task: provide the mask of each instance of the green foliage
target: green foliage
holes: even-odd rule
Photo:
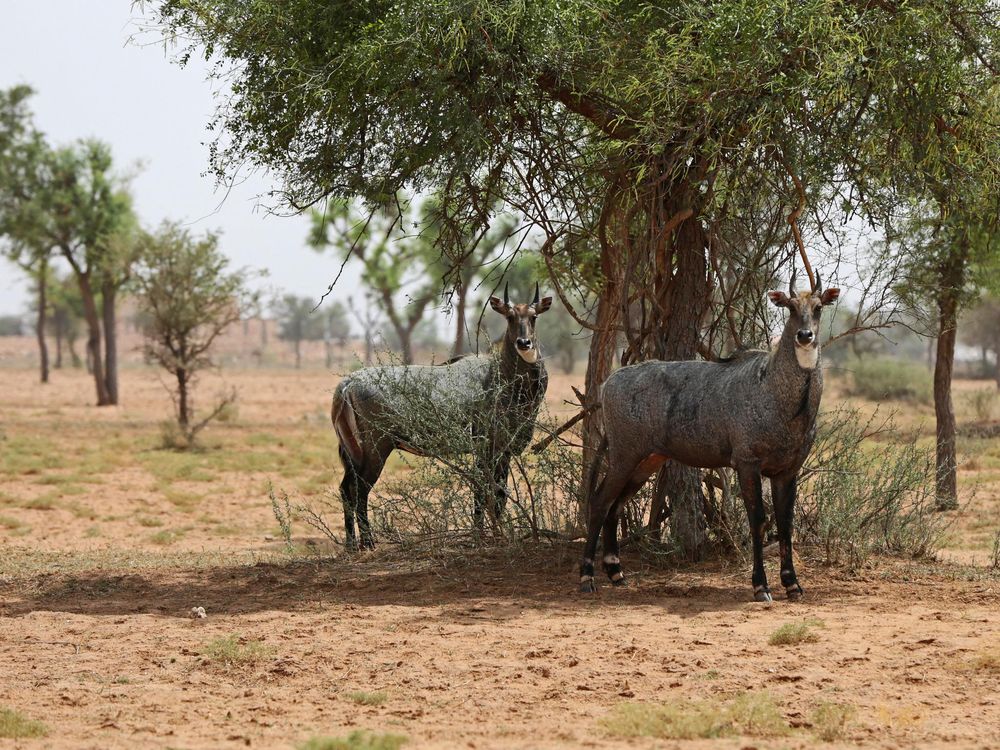
[[[853,385],[851,393],[873,401],[896,400],[909,401],[926,404],[933,400],[933,387],[931,374],[923,366],[907,361],[885,358],[860,360],[850,365]]]
[[[317,736],[297,745],[297,750],[398,750],[408,741],[405,736],[394,734],[378,734],[355,730],[345,737],[338,738]]]

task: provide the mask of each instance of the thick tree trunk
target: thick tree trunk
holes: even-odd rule
[[[957,288],[947,284],[942,287],[939,298],[939,328],[934,373],[934,393],[936,424],[936,500],[939,511],[958,507],[957,481],[956,424],[951,395],[957,326]]]
[[[116,298],[117,290],[112,284],[106,283],[102,285],[102,306],[103,328],[105,343],[105,383],[110,405],[117,405],[119,401],[117,360]]]
[[[397,327],[396,331],[400,342],[402,359],[404,365],[411,365],[414,361],[412,345],[413,328]]]
[[[49,357],[45,334],[45,321],[47,302],[47,281],[48,261],[45,257],[40,262],[38,280],[38,310],[36,322],[36,335],[39,347],[40,361],[40,379],[42,383],[49,383]]]
[[[84,317],[88,330],[87,349],[91,372],[94,377],[98,407],[111,404],[106,384],[102,359],[102,346],[101,325],[94,294],[90,282],[89,274],[83,274],[78,273],[77,277],[82,299]]]

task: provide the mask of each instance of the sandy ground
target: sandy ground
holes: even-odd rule
[[[329,560],[285,553],[267,499],[268,482],[307,498],[322,499],[338,477],[325,408],[337,377],[319,370],[231,372],[224,379],[241,390],[238,416],[208,433],[209,450],[193,457],[157,450],[160,425],[170,409],[154,374],[130,368],[123,376],[124,406],[97,410],[85,375],[61,372],[43,389],[30,371],[5,370],[0,416],[0,705],[48,725],[46,738],[0,740],[0,747],[107,748],[295,747],[314,736],[345,737],[354,730],[405,735],[407,748],[820,747],[1000,747],[1000,578],[981,567],[1000,522],[996,441],[965,446],[980,452],[961,478],[969,502],[957,513],[947,555],[965,565],[886,561],[859,574],[821,568],[805,554],[799,573],[807,594],[803,602],[750,603],[748,570],[715,562],[668,569],[647,566],[633,551],[625,555],[634,586],[581,599],[575,592],[576,544],[530,545],[519,551],[473,552],[454,548],[412,558],[395,549]],[[776,705],[784,729],[705,740],[622,739],[609,717],[628,704],[696,705],[721,711],[746,694]],[[819,738],[818,707],[842,706],[852,717],[832,743]],[[811,638],[797,644],[769,646],[774,631],[786,624],[806,625]],[[575,380],[556,376],[550,396],[556,410]],[[205,400],[222,385],[215,375],[201,384]],[[233,648],[229,663],[216,645],[228,637]],[[204,607],[207,618],[191,618],[191,607]]]

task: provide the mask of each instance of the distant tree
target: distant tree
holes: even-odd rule
[[[113,163],[109,146],[95,140],[82,140],[71,146],[52,149],[34,126],[27,102],[32,93],[29,87],[19,86],[0,93],[0,234],[19,247],[60,254],[71,266],[79,287],[88,331],[88,356],[93,368],[98,406],[118,403],[117,363],[114,304],[117,290],[127,281],[135,222],[131,201],[123,181],[112,171]],[[102,346],[105,336],[110,336],[107,349]]]
[[[963,176],[961,189],[958,184],[943,184],[927,201],[918,203],[888,245],[895,254],[892,260],[907,268],[907,280],[898,290],[905,297],[912,299],[915,306],[931,304],[935,310],[936,346],[934,372],[934,394],[936,425],[936,493],[938,509],[950,509],[958,506],[956,424],[951,394],[959,314],[977,299],[982,289],[996,283],[996,276],[1000,269],[1000,226],[996,219],[998,207],[993,193]]]
[[[984,364],[989,366],[988,354],[992,352],[994,359],[991,370],[1000,390],[1000,298],[989,294],[983,296],[962,318],[959,327],[960,337],[963,343],[981,349]]]
[[[325,362],[327,369],[333,366],[332,344],[335,340],[341,348],[345,346],[351,330],[347,310],[341,302],[334,301],[320,310],[324,328]]]
[[[56,339],[56,356],[54,367],[60,369],[63,365],[63,343],[65,343],[70,355],[72,367],[77,368],[82,367],[82,362],[75,348],[76,342],[79,337],[83,316],[82,301],[77,283],[72,276],[54,277],[49,291],[52,329]]]
[[[0,336],[19,336],[23,335],[24,329],[24,325],[21,316],[15,315],[2,315],[0,318]]]
[[[413,364],[413,336],[428,307],[440,293],[445,269],[440,253],[434,247],[434,223],[432,217],[432,205],[426,201],[417,208],[412,200],[401,200],[393,203],[395,213],[388,206],[373,214],[367,214],[358,203],[337,200],[329,202],[323,211],[313,211],[309,242],[317,251],[332,245],[346,262],[353,258],[362,265],[361,281],[373,292],[372,298],[390,323],[405,364]]]
[[[273,308],[273,312],[278,323],[279,329],[278,335],[281,340],[292,342],[294,349],[297,369],[301,367],[301,342],[305,340],[318,340],[324,338],[326,325],[323,317],[318,310],[314,312],[316,304],[312,298],[291,294],[287,294],[275,301]]]
[[[235,391],[224,396],[196,422],[192,394],[198,373],[212,365],[211,350],[218,336],[239,319],[253,295],[246,289],[246,272],[228,270],[228,259],[218,250],[218,235],[210,232],[196,238],[176,224],[165,223],[153,234],[141,235],[138,244],[139,252],[133,283],[139,305],[147,322],[145,350],[147,356],[173,376],[177,384],[170,391],[184,447],[194,447],[197,434],[229,404],[235,399]]]

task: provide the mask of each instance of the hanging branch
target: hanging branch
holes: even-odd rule
[[[795,185],[798,196],[798,205],[789,215],[787,219],[790,226],[810,282],[810,289],[816,291],[816,279],[806,252],[800,229],[798,225],[798,219],[804,210],[806,199],[804,188],[799,178],[791,169],[782,152],[778,150],[777,156],[784,169]]]

